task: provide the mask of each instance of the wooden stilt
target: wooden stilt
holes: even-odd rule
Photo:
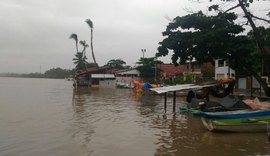
[[[173,112],[175,112],[176,104],[176,91],[174,91],[173,94]]]
[[[168,92],[164,93],[164,109],[166,113],[167,105],[167,93]]]

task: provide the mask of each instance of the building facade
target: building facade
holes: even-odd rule
[[[140,76],[140,72],[136,69],[124,69],[126,70],[122,70],[118,71],[115,73],[116,81],[115,83],[117,87],[129,88],[133,88],[134,87],[132,81],[132,80],[136,80],[140,81],[141,80]]]
[[[223,59],[216,59],[215,62],[215,79],[218,80],[222,78],[235,78],[235,71],[229,67],[227,61]]]

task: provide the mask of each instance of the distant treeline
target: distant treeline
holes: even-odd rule
[[[48,70],[43,74],[37,72],[33,73],[22,73],[24,74],[16,73],[0,73],[0,77],[17,77],[34,78],[49,78],[62,79],[64,78],[73,76],[75,72],[75,70],[62,69],[58,67],[59,68],[53,68],[49,70]]]

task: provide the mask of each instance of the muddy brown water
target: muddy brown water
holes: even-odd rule
[[[74,90],[70,81],[50,79],[6,78],[0,78],[0,156],[7,156],[89,156],[128,156],[173,155],[199,155],[203,156],[216,155],[270,155],[270,143],[268,142],[266,133],[213,133],[206,130],[202,124],[200,118],[185,112],[180,112],[172,113],[172,98],[168,98],[168,106],[166,114],[163,108],[163,97],[159,96],[152,96],[145,98],[139,99],[135,97],[132,90],[128,89],[88,88],[82,88]],[[183,99],[177,97],[177,105],[184,104]]]

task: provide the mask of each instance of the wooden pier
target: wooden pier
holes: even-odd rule
[[[176,108],[176,93],[177,91],[192,90],[199,90],[204,88],[208,88],[213,86],[217,84],[196,85],[194,84],[185,84],[181,85],[169,86],[165,87],[151,88],[150,91],[152,91],[158,94],[164,94],[164,109],[166,113],[167,108],[167,104],[168,92],[172,92],[173,94],[173,112],[175,112]]]

